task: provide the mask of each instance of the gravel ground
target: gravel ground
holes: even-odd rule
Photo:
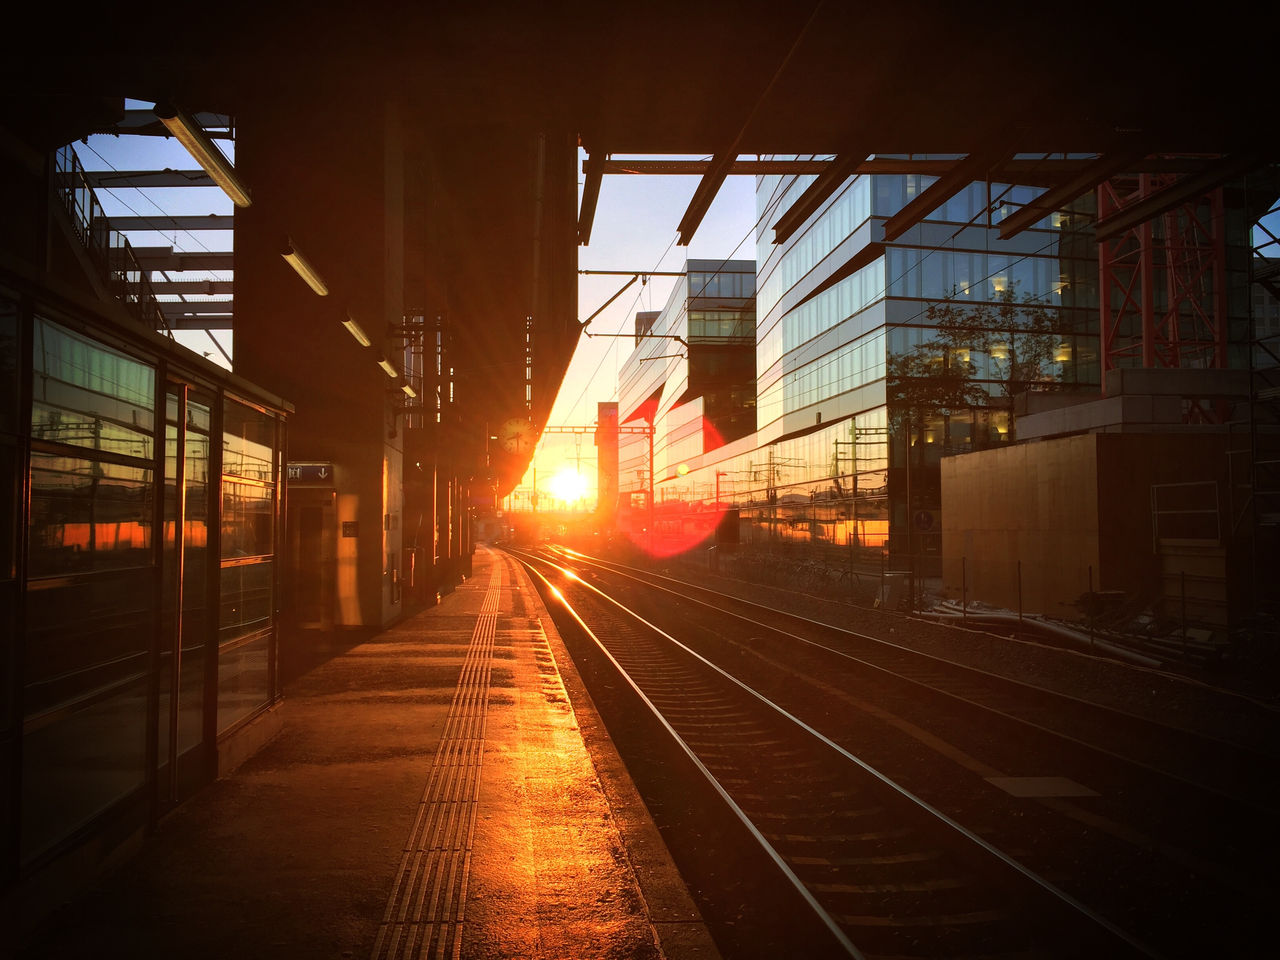
[[[611,554],[617,561],[648,567],[656,572],[835,625],[876,635],[928,654],[1177,726],[1246,745],[1280,757],[1280,689],[1275,671],[1267,666],[1238,660],[1199,674],[1192,668],[1152,668],[1045,643],[1013,639],[979,630],[939,623],[711,573],[704,558],[670,558],[645,564],[639,554],[617,550]]]

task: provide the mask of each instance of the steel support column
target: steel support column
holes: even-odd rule
[[[1220,187],[1098,242],[1102,365],[1105,386],[1105,371],[1122,367],[1167,368],[1225,368],[1227,364],[1226,258],[1222,191]],[[1099,221],[1117,215],[1167,188],[1172,176],[1141,174],[1136,177],[1112,180],[1098,188]]]

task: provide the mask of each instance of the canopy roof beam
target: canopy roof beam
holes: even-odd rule
[[[1206,193],[1228,181],[1265,165],[1268,160],[1259,154],[1247,153],[1231,155],[1205,165],[1200,172],[1183,177],[1168,187],[1099,221],[1094,234],[1099,242],[1109,240],[1141,223],[1154,218]]]
[[[679,239],[678,244],[682,246],[688,245],[723,183],[736,159],[736,152],[724,152],[715,154],[709,164],[706,172],[697,187],[687,209],[678,226]]]
[[[1048,190],[1022,207],[1019,211],[1001,221],[999,234],[1002,239],[1009,239],[1055,211],[1061,209],[1079,197],[1113,176],[1129,169],[1143,158],[1138,151],[1119,150],[1099,157],[1085,169],[1059,186]]]
[[[959,162],[947,173],[936,180],[884,223],[884,240],[888,242],[896,239],[921,221],[931,212],[973,182],[988,179],[992,168],[1005,159],[1013,152],[1011,147],[1003,143],[971,154]]]
[[[603,176],[608,162],[608,153],[597,152],[588,156],[583,165],[585,179],[577,229],[578,246],[588,246]]]
[[[783,243],[831,196],[845,180],[856,173],[869,154],[862,147],[841,152],[774,224],[774,244]]]

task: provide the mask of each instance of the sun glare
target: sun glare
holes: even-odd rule
[[[549,480],[549,487],[553,497],[569,503],[579,499],[585,495],[587,486],[586,478],[581,475],[573,466],[565,465]]]

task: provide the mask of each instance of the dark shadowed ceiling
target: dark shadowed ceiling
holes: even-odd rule
[[[528,146],[537,136],[584,146],[590,155],[659,153],[703,155],[973,153],[995,146],[1020,152],[1104,152],[1121,139],[1128,150],[1274,157],[1277,139],[1272,109],[1274,14],[1246,15],[1238,5],[1179,8],[1102,4],[774,3],[543,4],[423,3],[395,13],[388,4],[264,4],[242,7],[167,7],[159,12],[109,6],[30,26],[1,66],[5,126],[37,146],[52,147],[111,124],[109,98],[173,99],[192,109],[251,116],[259,100],[283,101],[313,118],[314,142],[296,141],[297,155],[340,149],[335,106],[396,100],[432,147],[437,175],[447,179],[434,210],[448,226],[448,256],[442,261],[457,289],[473,291],[470,363],[501,371],[523,365],[523,324],[534,300],[535,270],[573,271],[572,256],[546,256],[533,249],[541,208]],[[541,356],[539,411],[545,416],[576,339],[575,316],[556,317],[555,356]],[[515,265],[506,283],[485,282],[502,263]],[[579,170],[559,170],[565,191],[575,191]],[[489,384],[501,393],[511,379],[500,376]]]

